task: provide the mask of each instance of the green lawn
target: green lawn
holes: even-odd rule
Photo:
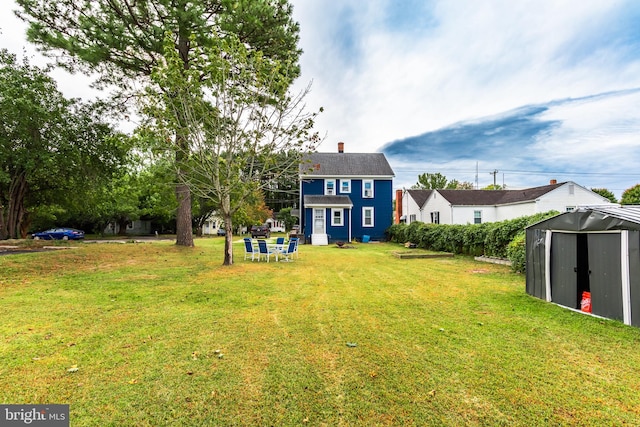
[[[222,238],[196,240],[196,249],[179,248],[170,243],[73,244],[77,249],[0,257],[0,402],[5,403],[69,403],[72,426],[248,425],[253,426],[405,426],[442,425],[455,426],[640,425],[640,329],[576,313],[528,296],[524,290],[524,278],[501,266],[475,262],[471,258],[399,259],[392,254],[403,247],[389,244],[356,244],[354,249],[300,246],[300,258],[288,264],[242,261],[242,244],[236,244],[236,265],[222,267]]]

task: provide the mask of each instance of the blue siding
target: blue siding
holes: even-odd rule
[[[392,180],[374,180],[374,198],[362,198],[363,179],[351,179],[351,193],[340,193],[340,180],[336,179],[336,195],[348,195],[354,205],[351,211],[351,237],[361,241],[363,235],[368,235],[373,240],[383,240],[385,236],[385,230],[392,224],[393,214],[393,208],[392,203],[393,197]],[[330,241],[349,240],[349,209],[344,209],[344,225],[339,227],[331,226],[331,208],[325,209],[326,231],[330,237]],[[324,179],[319,179],[301,181],[301,195],[324,195]],[[312,233],[313,217],[313,209],[303,207],[302,223],[304,236],[308,239]],[[370,207],[374,209],[374,227],[363,227],[363,207]]]

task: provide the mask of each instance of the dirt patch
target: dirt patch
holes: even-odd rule
[[[20,246],[8,245],[0,246],[0,256],[7,255],[14,255],[27,253],[44,252],[66,249],[73,249],[73,247],[55,247],[51,246],[31,247]]]

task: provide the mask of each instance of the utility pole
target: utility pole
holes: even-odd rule
[[[494,171],[493,172],[489,172],[489,174],[493,175],[493,188],[495,191],[496,187],[496,177],[498,172],[499,171],[494,169]]]

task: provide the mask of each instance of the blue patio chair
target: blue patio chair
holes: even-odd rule
[[[290,239],[289,243],[286,249],[284,249],[280,252],[280,256],[284,256],[284,261],[292,261],[293,259],[293,255],[296,253],[297,249],[297,241],[293,239]]]
[[[275,249],[281,251],[284,249],[284,245],[285,239],[284,237],[277,237],[276,240],[276,244]]]
[[[250,255],[252,261],[254,261],[257,255],[259,260],[259,256],[254,249],[252,241],[250,238],[244,238],[245,252],[244,257],[245,261]]]
[[[290,241],[295,243],[295,248],[294,253],[296,256],[296,258],[299,258],[298,246],[299,244],[299,238],[291,238]]]
[[[265,240],[260,239],[259,241],[258,239],[258,261],[259,261],[264,257],[269,263],[270,257],[271,255],[275,255],[277,260],[278,253],[274,251],[270,251]]]

